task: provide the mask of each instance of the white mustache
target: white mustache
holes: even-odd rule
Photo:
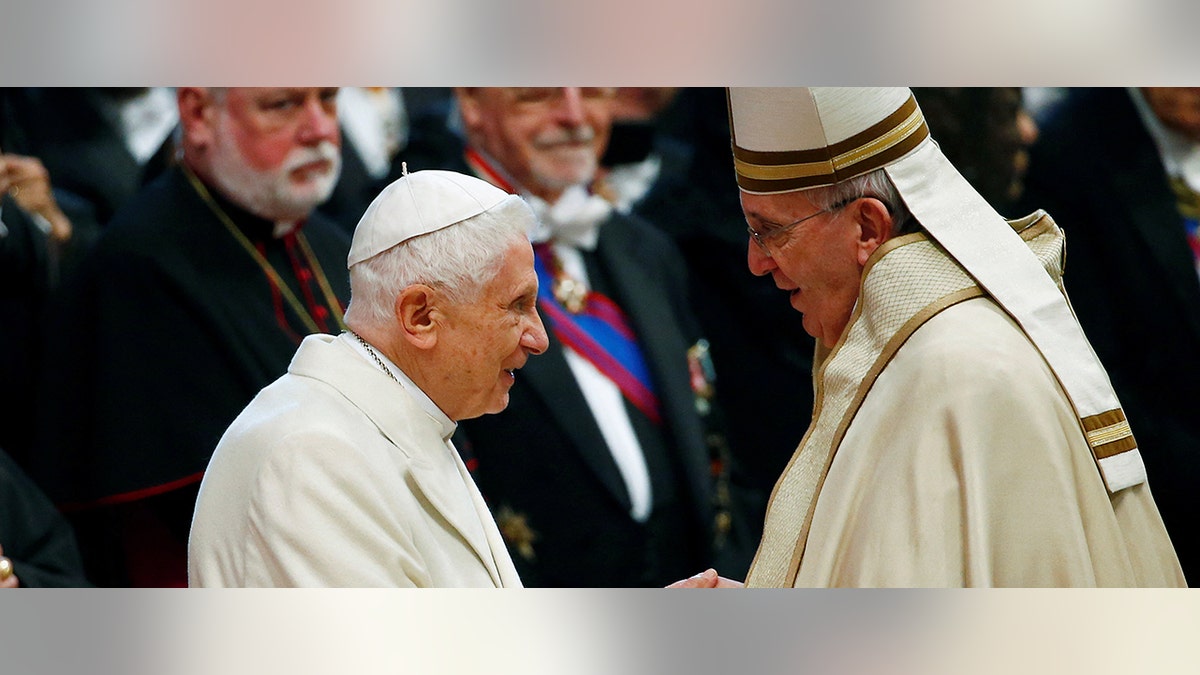
[[[590,124],[577,127],[556,129],[545,133],[537,137],[533,143],[540,148],[559,145],[586,143],[593,141],[596,135],[595,129]]]
[[[330,141],[326,140],[313,147],[302,147],[294,149],[285,160],[283,167],[284,172],[291,171],[307,164],[322,161],[329,162],[331,166],[337,166],[340,160],[340,152],[337,146]]]

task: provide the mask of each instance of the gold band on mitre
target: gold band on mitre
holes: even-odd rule
[[[739,187],[748,192],[759,194],[773,194],[830,185],[883,167],[909,153],[929,137],[928,127],[915,99],[910,93],[900,106],[880,120],[862,131],[842,140],[810,149],[786,150],[753,150],[740,143],[732,93],[728,96],[735,168]],[[756,111],[739,111],[744,115],[754,115]]]

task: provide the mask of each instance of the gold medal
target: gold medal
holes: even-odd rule
[[[588,291],[585,285],[570,277],[560,273],[554,280],[552,288],[556,300],[570,312],[576,314],[582,312],[586,305]]]

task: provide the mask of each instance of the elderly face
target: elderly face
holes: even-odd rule
[[[450,418],[457,421],[503,410],[508,404],[510,388],[515,380],[514,371],[522,367],[530,356],[544,352],[548,345],[548,338],[536,308],[538,281],[534,270],[532,248],[528,242],[516,242],[506,251],[501,269],[475,302],[450,305],[445,312],[445,332],[439,336],[439,344],[443,346],[440,390],[448,393],[439,403]]]
[[[306,217],[313,208],[327,199],[337,181],[340,169],[340,135],[337,121],[336,88],[232,88],[213,101],[208,124],[209,178],[225,195],[251,212],[271,220],[293,220]]]
[[[752,237],[748,245],[748,267],[757,276],[771,275],[777,287],[788,292],[791,306],[802,314],[805,331],[828,347],[832,347],[844,332],[857,299],[862,271],[867,259],[890,233],[890,228],[881,237],[864,218],[871,212],[876,219],[885,217],[886,209],[881,202],[867,198],[855,200],[843,207],[823,212],[799,191],[775,195],[755,195],[743,192],[741,196],[742,206],[749,227],[760,235],[761,245]]]
[[[611,101],[614,89],[566,87],[562,88],[483,88],[458,90],[460,109],[469,140],[493,159],[522,187],[552,203],[567,187],[590,181],[595,174],[599,158],[607,144],[612,122]]]
[[[1186,136],[1194,142],[1200,142],[1200,88],[1152,87],[1145,87],[1142,91],[1151,108],[1164,125]]]

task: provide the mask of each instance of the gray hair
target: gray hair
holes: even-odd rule
[[[831,209],[861,197],[870,197],[878,199],[885,204],[895,223],[895,237],[920,230],[920,224],[912,215],[883,167],[871,172],[832,185],[806,190],[805,197],[820,209]]]
[[[469,303],[478,300],[486,286],[500,270],[507,250],[515,243],[527,240],[527,233],[535,221],[535,216],[526,202],[516,195],[511,195],[487,211],[449,226],[405,241],[350,268],[351,301],[345,315],[347,322],[380,325],[394,320],[394,300],[407,286],[425,284],[442,291],[454,303]]]

